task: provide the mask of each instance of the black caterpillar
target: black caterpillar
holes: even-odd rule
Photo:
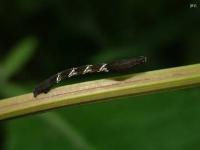
[[[35,98],[38,94],[50,92],[49,91],[53,85],[58,83],[65,79],[70,78],[76,76],[87,74],[97,73],[104,72],[124,72],[129,71],[135,67],[136,65],[145,63],[147,60],[147,58],[143,56],[139,56],[141,57],[130,59],[128,59],[116,61],[106,64],[108,63],[106,63],[91,65],[86,65],[78,67],[67,69],[56,74],[45,80],[37,86],[36,87],[33,92]]]

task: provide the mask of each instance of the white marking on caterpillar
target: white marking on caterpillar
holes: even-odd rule
[[[71,72],[69,73],[68,77],[73,77],[71,76],[77,75],[76,69],[78,68],[72,68]]]
[[[92,68],[91,70],[92,65],[86,65],[86,67],[82,74],[86,74],[87,73],[92,72]]]
[[[56,81],[58,84],[61,80],[61,73],[58,73],[57,76]]]
[[[97,72],[109,72],[109,71],[106,66],[108,64],[103,64]]]

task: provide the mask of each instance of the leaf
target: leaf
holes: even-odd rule
[[[4,71],[4,75],[5,79],[9,79],[10,77],[14,75],[22,69],[27,63],[31,58],[32,57],[35,50],[38,44],[37,39],[34,37],[27,37],[20,42],[14,47],[13,48],[8,55],[6,59],[2,62],[1,67],[2,67]]]
[[[164,92],[134,97],[124,97],[114,101],[109,101],[105,103],[95,103],[88,105],[78,105],[57,110],[55,111],[61,118],[57,119],[51,117],[52,124],[45,120],[44,116],[53,114],[51,113],[39,114],[11,120],[6,123],[6,141],[5,150],[26,150],[27,148],[30,150],[41,150],[46,149],[50,150],[61,149],[77,150],[77,146],[72,143],[70,137],[66,137],[63,132],[68,132],[68,127],[65,123],[69,123],[78,133],[97,149],[102,150],[111,150],[134,149],[140,150],[149,149],[168,149],[172,150],[191,149],[200,149],[199,136],[199,131],[200,121],[199,117],[200,111],[200,103],[199,98],[200,94],[198,86],[197,88],[186,89],[177,91]],[[61,125],[63,129],[59,129]]]

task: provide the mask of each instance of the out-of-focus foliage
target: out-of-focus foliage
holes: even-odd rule
[[[10,52],[11,53],[7,55],[1,63],[0,68],[0,85],[2,88],[0,89],[0,93],[5,96],[11,96],[16,95],[21,93],[25,93],[25,88],[23,88],[13,83],[9,83],[9,78],[10,78],[21,71],[23,68],[33,55],[34,50],[35,51],[37,44],[37,40],[33,37],[29,37],[27,38],[26,38],[14,47]]]
[[[8,78],[11,76],[16,75],[14,74],[20,72],[23,67],[30,59],[33,55],[33,53],[35,49],[37,44],[35,39],[33,37],[29,37],[29,38],[24,39],[21,43],[12,49],[6,58],[5,62],[2,62],[2,67],[4,68],[4,72],[7,79]]]
[[[198,2],[170,1],[133,1],[129,0],[117,1],[112,0],[108,1],[94,1],[90,0],[82,1],[65,0],[50,1],[42,0],[38,1],[30,0],[24,0],[12,1],[0,0],[0,97],[7,97],[28,92],[39,82],[52,74],[69,67],[91,63],[97,63],[117,59],[144,55],[148,57],[148,63],[140,70],[149,70],[195,63],[198,63],[200,59],[200,36],[199,32],[200,20],[200,5]],[[199,128],[200,124],[199,117],[200,104],[199,103],[200,91],[198,87],[197,88],[180,91],[169,92],[137,97],[130,97],[115,101],[65,108],[49,113],[9,121],[4,124],[0,123],[1,131],[0,138],[4,139],[0,144],[0,149],[10,150],[37,149],[88,149],[154,149],[199,149]],[[191,4],[197,4],[197,8],[190,8]]]
[[[200,110],[199,89],[185,89],[187,90],[169,92],[131,98],[125,98],[114,101],[78,106],[74,106],[69,108],[65,108],[53,112],[40,115],[31,116],[24,118],[18,119],[8,122],[7,131],[7,138],[8,142],[6,148],[9,150],[18,149],[25,150],[28,146],[30,150],[41,149],[95,149],[115,149],[119,150],[124,149],[169,149],[173,150],[190,149],[197,149],[200,147],[199,142],[199,126],[200,122],[199,117]]]

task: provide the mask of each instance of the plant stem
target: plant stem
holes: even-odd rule
[[[153,92],[170,89],[176,89],[196,85],[200,85],[200,64],[195,64],[186,66],[172,68],[159,70],[145,72],[116,77],[114,78],[104,79],[86,82],[64,86],[53,89],[48,93],[39,95],[35,98],[34,98],[32,93],[27,94],[6,99],[0,100],[0,120],[2,120],[10,118],[24,115],[32,113],[60,107],[65,106],[83,103],[89,103],[91,102],[105,100],[113,98],[131,95],[147,94],[148,93]]]

